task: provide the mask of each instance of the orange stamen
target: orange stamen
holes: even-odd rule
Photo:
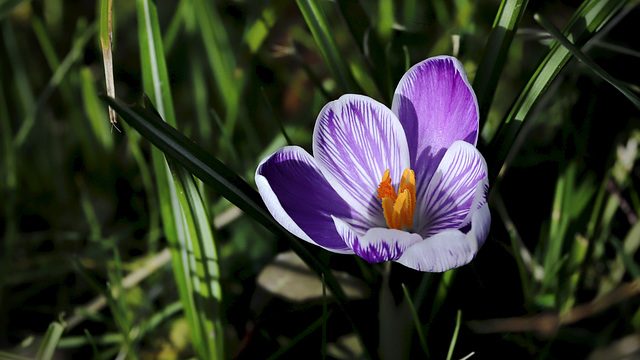
[[[391,185],[390,171],[388,168],[383,175],[382,179],[378,187],[378,198],[382,199],[383,212],[387,225],[391,229],[396,229],[400,230],[412,227],[416,204],[415,181],[415,175],[414,171],[410,169],[406,169],[402,175],[399,187],[399,194],[395,190]]]

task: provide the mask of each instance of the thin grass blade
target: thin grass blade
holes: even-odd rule
[[[488,161],[491,180],[495,180],[504,166],[509,152],[523,123],[535,105],[572,56],[571,52],[557,42],[553,42],[549,51],[521,93],[504,120],[497,133],[492,139],[488,139],[490,143],[486,157]],[[629,1],[622,0],[586,0],[576,11],[562,32],[577,46],[581,46],[589,39],[616,13]]]
[[[503,0],[497,14],[487,43],[485,52],[479,66],[473,83],[473,87],[476,94],[480,113],[480,126],[481,130],[487,120],[487,116],[497,87],[498,81],[503,70],[510,46],[519,24],[528,4],[528,0]]]
[[[541,14],[538,13],[534,15],[534,19],[540,24],[563,46],[570,51],[572,55],[578,59],[591,69],[594,73],[613,86],[631,101],[636,107],[640,108],[640,98],[636,95],[621,82],[613,77],[598,65],[589,57],[585,54],[568,39],[563,35],[561,31]]]
[[[405,299],[409,307],[418,335],[421,345],[426,356],[430,357],[428,348],[418,313],[414,305],[408,290],[405,284],[402,284],[402,287]]]
[[[49,326],[36,355],[36,360],[49,360],[53,358],[53,356],[61,337],[64,330],[64,325],[58,322],[52,322]]]

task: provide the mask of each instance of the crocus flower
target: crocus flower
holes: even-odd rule
[[[255,178],[258,189],[269,211],[282,226],[301,239],[336,253],[355,254],[372,263],[392,260],[419,271],[441,272],[467,264],[472,260],[487,237],[490,223],[490,214],[487,203],[488,182],[486,161],[475,147],[478,135],[478,103],[461,63],[453,57],[440,56],[427,59],[415,65],[403,76],[395,92],[391,109],[367,96],[348,94],[324,106],[317,119],[313,135],[313,156],[298,146],[286,146],[264,159],[258,166]]]

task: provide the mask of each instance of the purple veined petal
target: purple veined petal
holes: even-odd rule
[[[380,201],[377,197],[377,189],[385,170],[389,169],[393,187],[397,187],[402,173],[409,165],[409,155],[404,131],[400,123],[391,110],[373,99],[359,95],[344,95],[337,100],[330,102],[321,110],[316,123],[313,140],[313,153],[320,169],[337,193],[351,205],[367,221],[367,227],[384,226],[385,222]]]
[[[352,209],[333,189],[321,173],[314,159],[302,148],[295,146],[288,146],[280,149],[260,163],[256,171],[255,180],[260,194],[269,211],[280,224],[291,233],[304,240],[322,247],[333,252],[350,254],[354,252],[344,242],[336,230],[331,215],[339,216],[345,218],[351,218]]]
[[[488,189],[487,168],[485,160],[475,147],[464,141],[455,141],[446,152],[426,189],[422,194],[418,193],[417,198],[416,214],[414,220],[418,224],[413,227],[426,238],[448,229],[459,229],[470,222],[469,213],[486,203],[486,193]]]
[[[354,253],[370,263],[378,263],[380,262],[399,259],[403,254],[407,248],[422,241],[422,237],[418,234],[408,232],[394,229],[382,228],[373,228],[368,230],[364,233],[359,233],[352,228],[347,222],[333,216],[335,227],[347,245],[352,249]]]
[[[404,74],[395,91],[392,109],[402,124],[406,134],[413,167],[416,177],[428,181],[444,153],[454,141],[463,140],[476,146],[478,134],[478,117],[479,111],[476,96],[468,80],[462,64],[455,57],[445,56],[437,56],[425,60],[415,65]]]
[[[466,234],[459,230],[450,229],[443,231],[416,244],[405,250],[403,255],[396,261],[406,266],[416,270],[430,272],[442,272],[468,264],[473,259],[484,242],[488,234],[490,223],[490,215],[488,204],[485,203],[481,208],[474,211],[472,216],[471,227]]]

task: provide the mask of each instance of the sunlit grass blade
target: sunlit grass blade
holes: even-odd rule
[[[56,348],[64,330],[64,325],[57,322],[52,322],[49,326],[36,355],[36,360],[48,360],[52,359]]]
[[[598,65],[589,57],[585,54],[568,39],[563,35],[561,31],[557,28],[541,14],[538,13],[534,15],[534,19],[544,27],[559,43],[570,51],[572,55],[578,59],[591,69],[594,73],[613,86],[631,101],[636,107],[640,108],[640,100],[636,94],[635,94],[622,83],[613,77]]]
[[[211,359],[224,359],[224,334],[220,314],[222,298],[218,260],[212,229],[203,203],[193,177],[185,169],[169,160],[170,166],[176,187],[178,198],[182,212],[187,238],[191,241],[189,249],[191,261],[191,274],[196,307],[201,316],[203,334],[207,338],[209,355]]]
[[[489,152],[484,156],[488,159],[490,178],[494,179],[498,176],[510,150],[522,125],[535,105],[572,56],[569,50],[561,46],[558,42],[554,42],[551,46],[549,51],[517,99],[494,137],[490,139]],[[581,46],[596,32],[618,11],[629,1],[611,0],[587,0],[578,8],[565,27],[564,33],[576,46]]]
[[[304,17],[319,48],[338,86],[341,93],[352,93],[356,92],[356,87],[353,82],[351,75],[342,55],[339,50],[332,31],[319,1],[315,0],[296,0],[299,8]]]
[[[479,65],[473,84],[473,88],[476,94],[480,113],[480,130],[486,121],[494,94],[508,54],[510,46],[519,24],[528,4],[528,0],[503,0],[496,15],[490,35],[485,48],[485,52]]]
[[[200,359],[219,359],[223,357],[224,335],[221,330],[219,307],[221,296],[217,259],[214,241],[206,212],[191,176],[180,166],[169,166],[163,154],[155,147],[152,154],[154,169],[157,177],[162,219],[165,226],[165,233],[171,245],[174,273],[191,333],[194,350]],[[149,0],[137,0],[137,6],[139,35],[144,88],[159,113],[169,124],[176,124],[169,80],[155,4]],[[161,123],[167,124],[160,118]]]
[[[456,325],[454,331],[450,344],[446,359],[447,360],[451,360],[452,356],[453,356],[453,352],[455,348],[455,344],[456,344],[459,331],[461,322],[461,311],[459,310],[458,309],[456,321]]]
[[[104,101],[113,106],[122,118],[167,155],[215,190],[219,194],[226,198],[243,211],[282,239],[286,240],[291,247],[311,269],[319,275],[324,273],[327,286],[334,295],[339,306],[344,310],[348,301],[337,281],[326,266],[312,255],[307,248],[279,225],[268,212],[258,193],[239,176],[195,143],[160,119],[155,113],[139,107],[129,107],[120,100],[106,97],[101,97]],[[354,325],[357,335],[361,333],[347,312],[344,313]]]

